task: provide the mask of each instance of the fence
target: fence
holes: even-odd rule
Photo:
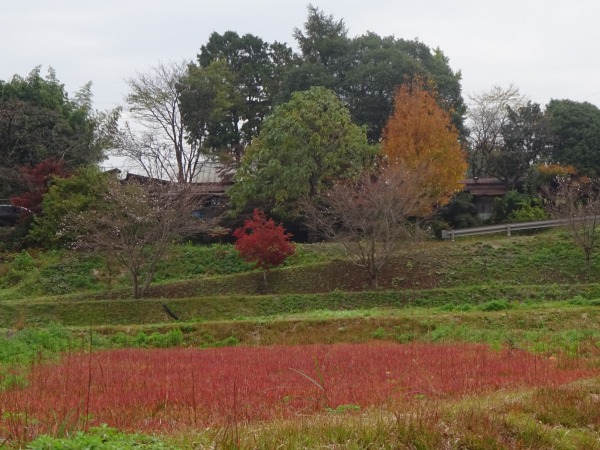
[[[453,230],[442,230],[442,239],[450,239],[454,241],[455,237],[479,235],[488,234],[499,233],[503,232],[510,236],[512,231],[516,231],[546,228],[561,226],[565,225],[568,221],[560,219],[562,220],[549,220],[529,222],[515,223],[477,227]]]

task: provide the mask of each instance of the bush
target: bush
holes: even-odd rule
[[[175,449],[175,447],[168,446],[154,437],[137,434],[126,434],[115,429],[104,425],[100,427],[92,428],[87,432],[78,432],[73,436],[69,438],[56,438],[45,435],[39,437],[30,443],[27,448],[31,450],[49,450],[53,449],[70,450],[86,449],[105,450],[123,450],[139,448],[150,450],[156,450]]]
[[[492,300],[494,301],[487,302],[481,305],[479,309],[480,309],[487,312],[494,311],[501,311],[506,310],[512,308],[511,304],[505,300]]]
[[[495,199],[494,208],[494,222],[498,223],[535,221],[540,220],[545,220],[548,216],[542,205],[542,201],[539,197],[514,191],[509,191],[504,197]]]
[[[5,287],[14,286],[24,279],[27,275],[36,265],[36,263],[34,259],[27,251],[23,250],[14,256],[11,262],[6,263],[0,274],[0,287]]]

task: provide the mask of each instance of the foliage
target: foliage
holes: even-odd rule
[[[85,211],[93,206],[98,207],[103,197],[110,175],[101,173],[96,167],[79,168],[70,178],[55,178],[47,193],[43,196],[42,205],[43,214],[35,216],[34,223],[29,234],[30,242],[47,249],[64,247],[70,245],[76,237],[75,233],[65,227],[65,218],[70,214]]]
[[[554,139],[550,131],[548,120],[541,109],[540,104],[529,102],[517,109],[508,108],[506,120],[502,125],[501,130],[503,145],[491,155],[489,173],[503,181],[510,189],[514,189],[520,181],[524,179],[528,171],[533,165],[546,161],[549,157],[549,153]]]
[[[231,112],[239,108],[244,99],[236,89],[235,75],[225,60],[216,60],[206,67],[189,65],[185,74],[177,85],[179,93],[179,105],[184,126],[189,137],[198,143],[200,151],[210,157],[219,156],[224,163],[228,158],[238,161],[243,152],[237,146],[240,140],[229,122],[233,120],[230,116]]]
[[[249,34],[241,36],[233,31],[228,31],[221,35],[215,31],[211,34],[207,43],[202,46],[196,63],[189,66],[187,75],[181,82],[181,107],[186,128],[192,137],[204,139],[203,151],[225,158],[220,160],[226,163],[228,158],[237,165],[246,147],[258,135],[263,121],[271,112],[283,82],[283,73],[294,58],[292,50],[287,46],[278,42],[268,43],[259,37]]]
[[[25,250],[20,250],[22,251],[15,255],[7,268],[0,278],[0,286],[7,287],[18,283],[26,277],[27,273],[32,271],[36,266],[34,258]]]
[[[545,111],[551,131],[555,139],[552,146],[551,155],[553,162],[565,165],[573,165],[580,174],[593,177],[600,176],[600,162],[597,151],[600,146],[600,108],[588,102],[577,102],[570,100],[551,100]]]
[[[260,206],[264,209],[272,208],[273,213],[283,216],[291,216],[296,202],[304,195],[314,196],[337,180],[353,178],[372,163],[375,149],[368,146],[364,130],[354,124],[348,111],[334,93],[322,87],[314,87],[307,91],[295,93],[290,101],[276,108],[272,115],[265,119],[260,133],[242,159],[240,168],[235,175],[235,183],[228,193],[237,212],[251,204]]]
[[[89,205],[85,211],[73,211],[66,216],[64,226],[77,236],[76,248],[92,250],[101,253],[107,258],[116,260],[125,268],[130,276],[134,298],[141,298],[153,279],[159,262],[165,255],[175,240],[201,232],[211,225],[211,221],[196,219],[191,213],[202,204],[203,194],[198,195],[188,186],[157,183],[142,186],[134,183],[124,185],[115,179],[108,179],[100,202]]]
[[[18,194],[18,169],[23,166],[33,167],[49,158],[64,162],[67,168],[71,169],[83,165],[101,161],[104,156],[103,152],[110,144],[110,133],[106,133],[115,114],[97,113],[92,110],[91,82],[87,84],[70,99],[62,84],[58,80],[53,69],[49,69],[46,77],[41,77],[39,65],[24,78],[16,75],[9,81],[0,81],[0,162],[1,181],[0,188],[0,197]]]
[[[36,214],[42,213],[42,203],[43,197],[47,192],[54,178],[68,178],[72,173],[65,168],[64,160],[58,161],[51,159],[46,159],[32,167],[28,166],[23,166],[21,170],[24,182],[27,186],[27,191],[18,196],[11,197],[11,204],[26,208]]]
[[[87,449],[102,450],[132,450],[136,449],[159,450],[172,450],[176,448],[168,445],[154,437],[137,434],[128,434],[107,426],[103,425],[98,427],[93,427],[86,431],[78,431],[74,435],[67,438],[59,438],[46,435],[39,436],[26,447],[31,450],[48,450],[52,449],[71,450]]]
[[[275,346],[214,349],[175,349],[156,351],[123,349],[92,354],[73,354],[59,364],[33,366],[29,386],[0,396],[2,411],[9,412],[15,403],[21,405],[41,426],[27,427],[27,415],[0,418],[3,435],[32,438],[42,430],[49,429],[58,422],[70,433],[103,423],[147,433],[165,431],[173,421],[181,426],[209,428],[238,414],[247,422],[294,418],[299,412],[317,414],[351,404],[361,408],[392,407],[391,397],[407,403],[417,395],[430,398],[457,399],[468,395],[483,394],[503,388],[546,388],[595,375],[595,369],[574,363],[557,365],[553,360],[512,348],[495,351],[481,344],[449,343],[413,343],[402,345],[382,342],[359,344]],[[127,449],[128,439],[142,440],[106,430],[105,443],[122,440]],[[76,435],[76,439],[98,442],[88,436]],[[78,409],[87,414],[83,419],[72,412]],[[89,389],[93,389],[93,402],[89,402]],[[151,446],[155,441],[144,441]]]
[[[466,192],[462,192],[452,197],[452,198],[447,205],[437,211],[438,216],[451,227],[457,229],[462,228],[473,227],[479,225],[478,210],[475,204],[474,205],[472,195]]]
[[[422,189],[428,193],[429,201],[423,204],[423,208],[420,214],[428,214],[434,206],[446,204],[455,192],[461,190],[466,168],[465,156],[458,139],[458,133],[451,123],[449,114],[440,107],[436,101],[437,95],[432,87],[427,85],[420,79],[415,79],[411,84],[402,84],[396,92],[393,115],[389,118],[384,133],[382,149],[388,163],[401,168],[406,171],[414,171],[420,179]]]
[[[495,199],[493,221],[496,223],[521,222],[543,220],[547,219],[548,215],[543,205],[542,201],[537,195],[533,195],[512,190],[503,197]]]
[[[54,357],[58,354],[66,351],[75,347],[78,343],[74,341],[70,332],[64,327],[56,323],[47,323],[44,327],[36,328],[24,328],[15,332],[11,335],[0,337],[0,368],[4,368],[8,366],[25,365],[32,364],[36,358],[40,359],[43,357]]]
[[[236,239],[235,247],[246,262],[255,262],[257,268],[260,268],[267,272],[273,267],[277,267],[283,263],[285,259],[295,253],[295,247],[290,241],[291,235],[285,231],[282,225],[276,225],[273,219],[267,219],[264,212],[254,209],[252,220],[246,220],[243,226],[234,231],[233,235]]]
[[[308,16],[303,29],[295,28],[294,34],[300,53],[297,64],[292,65],[285,73],[284,88],[288,99],[293,92],[305,90],[313,86],[323,86],[333,91],[346,102],[355,121],[366,128],[369,142],[378,143],[387,120],[393,109],[394,94],[398,86],[417,76],[421,76],[435,84],[439,91],[438,104],[451,114],[454,125],[462,131],[462,119],[465,109],[460,86],[460,72],[452,72],[448,59],[439,48],[433,50],[418,40],[397,39],[393,36],[380,36],[373,32],[352,38],[348,38],[348,30],[343,20],[337,20],[331,15],[327,15],[317,7],[308,5]]]

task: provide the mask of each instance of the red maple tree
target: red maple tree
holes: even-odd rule
[[[264,278],[266,284],[266,273],[273,267],[281,265],[289,255],[295,254],[295,246],[290,242],[291,234],[286,232],[283,226],[274,222],[273,219],[267,219],[265,213],[255,208],[252,218],[245,221],[243,226],[238,228],[233,232],[233,236],[237,239],[235,247],[246,262],[256,262],[256,267],[264,269]]]
[[[48,192],[52,177],[67,178],[72,174],[66,169],[63,161],[58,161],[51,159],[46,159],[32,167],[28,166],[21,167],[21,172],[23,179],[28,187],[27,191],[18,196],[11,197],[10,202],[15,206],[20,206],[26,208],[36,214],[42,213],[42,201],[44,194]]]

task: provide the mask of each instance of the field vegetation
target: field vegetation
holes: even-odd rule
[[[298,245],[297,250],[280,268],[272,269],[266,286],[261,272],[242,260],[230,244],[208,246],[178,245],[158,268],[157,281],[144,299],[132,299],[125,274],[111,269],[99,256],[66,251],[3,253],[0,268],[0,328],[0,444],[5,448],[580,448],[600,448],[599,434],[600,284],[596,282],[600,263],[593,255],[589,269],[583,256],[562,231],[532,235],[481,238],[452,243],[429,242],[410,244],[396,253],[379,277],[379,289],[372,291],[370,278],[349,260],[341,247],[328,244]]]

